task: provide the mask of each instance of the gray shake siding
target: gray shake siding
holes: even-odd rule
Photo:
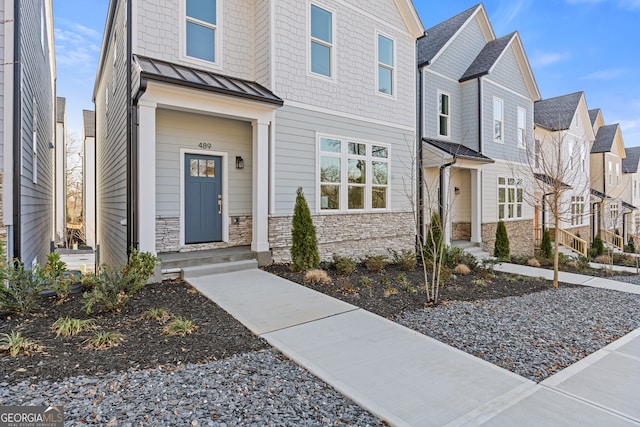
[[[96,176],[97,222],[97,243],[100,247],[100,262],[115,265],[126,262],[126,200],[127,158],[126,153],[127,135],[127,121],[126,66],[126,57],[125,50],[126,34],[124,23],[126,11],[123,2],[117,2],[116,18],[109,34],[105,35],[110,41],[104,64],[103,73],[95,94],[96,116],[96,152],[97,172]],[[117,84],[113,84],[113,72],[117,73]],[[117,53],[114,67],[114,49],[117,49]]]
[[[267,0],[256,0],[255,5],[255,58],[255,81],[268,88],[272,88],[271,69],[271,29],[270,14],[271,2]]]
[[[45,261],[53,234],[53,160],[48,144],[54,140],[54,97],[52,75],[48,43],[41,44],[41,30],[42,2],[22,2],[20,13],[21,25],[21,112],[21,152],[13,155],[21,157],[21,162],[20,233],[21,244],[20,253],[21,260],[27,265]],[[34,112],[36,125],[37,137],[35,150],[38,159],[34,163],[34,144],[33,140],[34,122]],[[36,182],[34,183],[34,173],[36,173]],[[46,33],[43,38],[47,40]]]
[[[276,111],[275,144],[275,215],[292,214],[297,187],[302,186],[312,213],[319,212],[316,206],[317,180],[317,134],[324,134],[390,145],[390,211],[412,211],[408,197],[412,184],[411,175],[406,172],[415,166],[412,153],[415,142],[414,132],[340,116],[321,113],[300,108],[289,107],[285,106]]]

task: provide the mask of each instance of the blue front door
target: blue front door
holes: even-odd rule
[[[222,240],[222,181],[221,158],[217,156],[185,154],[185,244],[216,242]]]

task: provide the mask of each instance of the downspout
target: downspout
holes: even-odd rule
[[[416,247],[419,248],[424,241],[424,226],[425,222],[424,215],[424,182],[422,162],[423,162],[423,113],[423,104],[424,76],[423,67],[418,67],[418,103],[417,112],[418,116],[417,120],[418,126],[417,138],[416,175],[417,194],[416,207],[417,230],[416,237]]]
[[[603,175],[603,193],[605,197],[602,199],[600,212],[598,224],[598,233],[604,227],[606,231],[603,215],[605,210],[605,200],[607,194],[606,189],[606,154],[604,151],[602,154],[603,163],[602,161],[603,167],[602,173]]]
[[[22,128],[21,99],[22,95],[21,86],[21,50],[20,35],[21,27],[20,0],[14,0],[14,54],[13,59],[14,63],[13,90],[13,160],[13,243],[12,253],[9,254],[11,258],[21,259],[21,178],[22,152],[21,148]]]
[[[132,30],[131,26],[132,20],[132,1],[126,1],[126,12],[127,16],[126,25],[127,36],[126,45],[126,73],[127,125],[127,227],[126,235],[127,253],[127,257],[130,253],[132,248],[138,248],[137,224],[137,193],[138,189],[137,174],[137,134],[137,129],[133,129],[132,125],[134,112],[132,96]]]
[[[483,117],[482,112],[482,78],[481,76],[477,78],[478,86],[477,84],[478,94],[478,152],[483,154],[482,134],[483,128],[482,121]]]

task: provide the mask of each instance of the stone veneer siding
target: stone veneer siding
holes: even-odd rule
[[[179,236],[180,228],[180,224],[179,217],[172,217],[158,216],[156,219],[156,251],[160,253],[165,252],[169,252],[184,251],[182,252],[212,249],[218,249],[237,246],[246,246],[251,244],[252,236],[252,216],[234,216],[230,217],[229,226],[229,242],[220,242],[196,244],[180,245],[180,240]],[[236,223],[233,221],[236,217],[240,220]]]
[[[509,238],[511,255],[530,256],[534,254],[534,224],[533,220],[522,220],[520,221],[505,221],[507,232]],[[497,223],[488,223],[482,224],[482,235],[483,247],[486,252],[493,254],[495,243],[495,238],[497,226]]]
[[[409,213],[375,213],[355,214],[313,215],[313,222],[316,227],[319,251],[322,261],[328,261],[332,259],[333,254],[355,258],[360,258],[371,255],[382,255],[389,256],[388,249],[396,250],[413,249],[415,242],[415,222],[413,214]],[[274,262],[290,262],[291,232],[292,216],[274,217],[269,219],[269,239],[272,250],[272,257]]]
[[[471,223],[452,223],[452,235],[451,239],[455,241],[456,240],[471,240]]]

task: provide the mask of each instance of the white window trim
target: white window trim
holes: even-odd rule
[[[492,113],[493,118],[492,123],[491,130],[494,142],[500,143],[504,143],[505,137],[505,130],[504,115],[505,117],[504,99],[493,96]],[[502,117],[500,121],[501,123],[501,138],[496,138],[495,133],[495,122],[497,121],[495,113],[495,105],[498,100],[501,105],[501,113]]]
[[[375,93],[380,96],[387,98],[397,99],[397,42],[395,38],[384,32],[378,30],[375,33],[375,50],[374,55],[375,59]],[[378,54],[379,50],[379,36],[385,37],[393,42],[393,64],[392,68],[385,64],[382,64],[379,60]],[[379,91],[379,75],[378,68],[381,64],[387,68],[390,68],[392,72],[392,93],[389,94]]]
[[[329,215],[359,213],[363,213],[386,212],[391,211],[391,203],[392,149],[390,144],[373,141],[330,134],[320,133],[316,132],[316,172],[315,189],[316,193],[315,202],[316,203],[315,212],[322,215]],[[367,145],[367,152],[366,157],[368,172],[366,176],[365,191],[365,205],[364,209],[348,209],[348,160],[349,156],[348,151],[348,142],[358,143]],[[341,159],[340,206],[340,209],[334,210],[325,210],[321,209],[321,172],[320,157],[324,155]],[[381,161],[387,163],[387,204],[385,208],[372,208],[372,185],[373,178],[371,165],[372,161]],[[320,148],[322,138],[338,140],[341,140],[341,153],[322,152]],[[387,148],[387,158],[374,158],[370,149],[373,145]],[[352,157],[358,157],[353,154]]]
[[[505,222],[522,220],[525,216],[524,207],[525,207],[524,198],[524,181],[522,178],[511,176],[501,175],[496,178],[496,217],[497,221],[503,221]],[[514,207],[514,217],[508,217],[508,206],[510,203],[508,200],[508,188],[514,188],[515,201],[512,203]],[[505,216],[500,219],[500,211],[499,190],[501,188],[505,188]],[[517,202],[517,197],[518,181],[520,181],[523,194],[523,202]],[[517,207],[519,203],[521,206],[521,216],[517,216]],[[508,184],[508,179],[514,179],[516,183],[514,186]],[[500,178],[504,178],[505,184],[503,185],[499,184]]]
[[[224,24],[223,16],[220,12],[224,10],[223,4],[224,0],[217,0],[216,5],[215,45],[215,62],[205,60],[193,57],[187,55],[187,36],[186,25],[187,21],[186,6],[186,0],[181,0],[180,34],[181,43],[180,44],[180,59],[197,66],[202,66],[219,70],[223,70],[223,37],[224,33],[223,28]],[[211,27],[209,23],[204,23],[207,27]],[[198,23],[202,21],[193,20],[193,22]]]
[[[616,186],[619,186],[620,184],[620,175],[619,171],[620,167],[619,163],[616,163],[615,167],[616,173]]]
[[[584,211],[585,203],[584,196],[571,196],[571,210],[570,208],[571,215],[571,226],[581,225],[585,224],[584,223]]]
[[[437,98],[436,102],[437,108],[436,127],[437,131],[437,137],[442,139],[451,140],[451,108],[452,110],[451,103],[451,95],[445,91],[437,90]],[[441,114],[440,107],[440,99],[441,95],[446,95],[449,100],[449,111],[447,116],[448,132],[447,136],[440,133],[440,118]]]
[[[521,129],[524,131],[522,135],[521,141],[517,142],[519,148],[524,149],[526,148],[527,128],[527,111],[525,108],[518,106],[517,109],[517,115],[516,119],[517,123],[517,134],[516,139],[518,140],[521,135]],[[524,113],[524,121],[522,129],[519,122],[520,117],[520,113]],[[504,134],[504,124],[503,126],[503,136]],[[504,117],[504,112],[503,115]]]
[[[311,77],[335,83],[337,82],[337,57],[336,52],[337,46],[336,33],[337,19],[335,10],[317,1],[309,1],[307,4],[307,18],[306,37],[307,75]],[[312,38],[311,33],[311,7],[312,5],[331,13],[332,34],[331,37],[332,41],[330,45],[319,39]],[[316,73],[311,70],[311,45],[312,41],[325,45],[330,47],[330,76]]]
[[[608,184],[611,185],[612,185],[612,163],[610,160],[608,163]]]
[[[45,49],[47,36],[46,31],[45,7],[45,5],[44,1],[41,2],[40,25],[40,38],[41,46],[43,54],[45,53]]]

